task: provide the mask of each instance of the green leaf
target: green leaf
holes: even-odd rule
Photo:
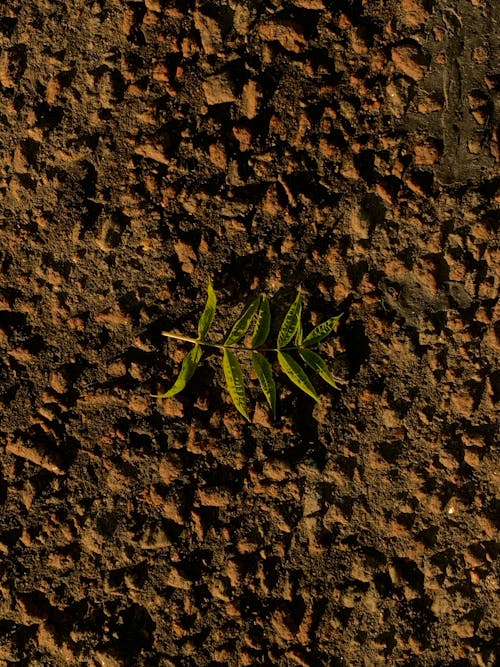
[[[200,345],[196,344],[189,352],[184,359],[178,376],[172,387],[165,394],[156,395],[157,398],[166,398],[175,395],[183,390],[193,375],[202,356],[202,351]]]
[[[256,299],[248,306],[240,317],[233,326],[225,341],[224,345],[231,345],[240,341],[246,333],[256,312],[259,307],[260,301],[260,297]]]
[[[207,299],[206,304],[198,325],[198,332],[199,340],[203,341],[205,338],[211,324],[214,318],[216,307],[216,296],[211,282],[209,282],[207,289]]]
[[[320,324],[311,331],[306,337],[303,341],[303,346],[309,347],[314,345],[318,343],[328,336],[337,326],[342,314],[331,318]]]
[[[246,395],[242,371],[236,355],[230,350],[226,348],[223,353],[223,369],[230,396],[239,412],[250,422],[247,408]]]
[[[284,352],[278,351],[278,360],[281,367],[284,372],[294,384],[307,394],[317,401],[319,401],[319,398],[314,388],[305,372],[299,364],[288,354]]]
[[[290,307],[282,323],[278,336],[277,347],[282,348],[286,346],[292,339],[298,327],[301,315],[302,305],[301,293],[298,293],[296,298]]]
[[[271,408],[273,417],[276,417],[276,389],[272,373],[272,368],[267,358],[258,352],[253,352],[252,359],[252,363],[264,394]]]
[[[269,334],[271,323],[271,318],[269,302],[265,296],[262,296],[256,322],[253,333],[252,342],[252,348],[257,348],[265,343]]]
[[[303,330],[301,318],[299,318],[298,324],[295,335],[295,340],[294,338],[295,345],[300,347],[302,345],[303,335]]]
[[[332,375],[323,359],[314,351],[304,349],[299,351],[299,354],[305,363],[317,373],[324,380],[333,387],[338,389],[336,378]]]

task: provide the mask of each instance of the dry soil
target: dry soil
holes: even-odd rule
[[[0,665],[117,667],[300,666],[493,667],[498,646],[498,491],[499,309],[499,3],[492,0],[4,0],[0,7],[0,611]],[[206,355],[187,391],[166,401],[149,396],[171,384],[187,347],[166,341],[160,332],[169,327],[193,336],[211,276],[221,303],[213,334],[226,332],[244,303],[259,291],[269,295],[277,318],[300,286],[304,294],[306,327],[343,311],[337,335],[320,349],[336,373],[349,381],[342,393],[317,382],[323,399],[317,404],[279,377],[279,415],[273,423],[251,377],[252,422],[247,424],[228,400],[217,355]]]

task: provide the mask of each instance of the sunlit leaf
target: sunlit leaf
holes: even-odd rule
[[[216,296],[211,282],[209,281],[207,291],[207,299],[206,304],[198,325],[198,330],[199,340],[203,341],[213,321],[216,309]]]
[[[298,351],[299,355],[307,365],[311,368],[324,380],[333,387],[339,389],[337,382],[343,382],[337,380],[331,373],[323,359],[314,351],[304,349]]]
[[[252,342],[252,348],[257,348],[265,343],[269,334],[271,323],[271,318],[269,302],[265,296],[261,297],[260,305],[253,333]]]
[[[225,345],[233,345],[241,340],[248,330],[252,320],[259,307],[260,302],[260,298],[257,298],[248,306],[240,317],[233,326],[225,341]]]
[[[301,318],[299,318],[294,340],[296,346],[300,346],[302,345],[303,335],[303,330]]]
[[[295,334],[300,321],[302,306],[302,300],[301,295],[299,292],[296,298],[290,307],[282,323],[278,336],[277,347],[282,348],[286,346],[292,339]]]
[[[175,395],[183,390],[193,375],[202,356],[202,351],[200,345],[196,344],[185,357],[182,364],[181,369],[177,378],[173,385],[166,393],[155,396],[161,398],[166,398]]]
[[[310,347],[318,343],[327,337],[337,326],[342,314],[331,318],[320,324],[313,329],[306,337],[303,341],[303,346]]]
[[[278,351],[278,360],[281,367],[284,372],[294,384],[307,394],[317,401],[320,400],[314,388],[305,372],[299,364],[288,354],[284,352]]]
[[[274,418],[276,415],[276,389],[272,373],[272,367],[268,360],[261,354],[257,352],[253,352],[252,359],[252,363],[264,394],[271,408],[272,413]]]
[[[223,369],[230,396],[239,412],[248,420],[250,420],[248,414],[245,389],[242,371],[236,355],[230,350],[226,348],[223,353]]]

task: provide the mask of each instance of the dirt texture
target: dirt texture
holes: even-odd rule
[[[499,287],[499,62],[500,4],[491,0],[4,0],[0,6],[0,467],[0,666],[187,667],[225,665],[494,667],[499,646],[498,515]],[[167,327],[194,336],[210,276],[221,302],[213,333],[227,332],[244,303],[261,291],[270,297],[276,321],[301,286],[307,327],[343,311],[336,337],[320,347],[334,372],[349,381],[341,393],[317,382],[323,400],[316,404],[279,376],[279,416],[272,422],[253,376],[251,423],[246,423],[228,399],[217,354],[206,355],[186,392],[165,401],[149,396],[169,386],[188,347],[160,336]]]

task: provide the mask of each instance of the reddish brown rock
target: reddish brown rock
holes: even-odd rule
[[[286,50],[296,53],[300,53],[306,42],[300,25],[291,21],[278,19],[274,19],[261,23],[258,28],[259,33],[263,40],[268,41],[277,41]]]
[[[209,77],[203,84],[203,89],[206,98],[207,104],[214,105],[228,103],[236,100],[231,79],[227,73],[222,73]]]
[[[401,45],[392,48],[392,59],[397,69],[407,76],[416,81],[421,81],[424,77],[428,70],[428,63],[420,47],[416,45]]]
[[[401,10],[403,21],[408,25],[414,27],[419,27],[426,21],[429,15],[423,0],[401,0]]]
[[[421,144],[417,144],[414,148],[414,161],[416,165],[433,165],[440,159],[442,151],[438,143],[432,140],[429,140]]]

